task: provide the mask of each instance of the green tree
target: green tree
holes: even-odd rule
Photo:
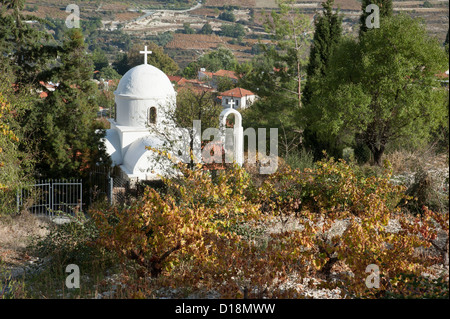
[[[100,70],[98,78],[109,79],[107,80],[116,79],[120,79],[121,77],[121,75],[111,66],[106,66]]]
[[[246,32],[244,28],[241,24],[228,25],[224,24],[223,26],[222,24],[220,35],[228,37],[239,38],[244,37],[246,34]]]
[[[325,76],[329,60],[332,54],[333,50],[340,40],[342,35],[342,17],[339,13],[339,9],[333,14],[333,8],[334,0],[327,0],[322,3],[323,10],[322,14],[317,17],[315,21],[315,30],[312,44],[311,44],[309,60],[307,68],[307,80],[303,90],[302,99],[303,105],[307,105],[320,78]],[[306,123],[303,135],[304,146],[314,152],[314,157],[317,159],[323,155],[322,150],[328,148],[328,154],[334,156],[339,155],[339,149],[334,148],[335,143],[330,140],[320,142],[312,131],[308,127],[308,123]]]
[[[184,23],[183,26],[183,30],[184,34],[195,34],[195,30],[191,27],[189,23]]]
[[[220,46],[215,50],[211,51],[204,55],[199,58],[198,61],[199,66],[206,69],[211,72],[215,72],[221,69],[230,70],[234,70],[238,63],[232,51],[226,47]]]
[[[24,0],[0,0],[0,56],[7,58],[11,66],[16,77],[15,81],[18,86],[32,84],[37,87],[43,71],[47,70],[49,60],[56,58],[57,51],[56,46],[50,34],[44,31],[38,26],[34,26],[26,22],[30,20],[37,21],[41,26],[46,24],[45,20],[29,15],[21,14],[24,7]]]
[[[308,17],[301,13],[300,9],[295,7],[295,1],[291,0],[282,0],[278,2],[279,10],[271,12],[270,18],[266,17],[265,30],[271,34],[273,43],[277,48],[275,51],[273,46],[263,46],[266,55],[271,55],[275,62],[275,68],[279,70],[278,74],[280,78],[281,90],[288,94],[290,98],[297,103],[300,108],[302,105],[301,98],[302,90],[301,79],[305,75],[306,55],[309,44],[311,30],[310,21]]]
[[[364,32],[368,30],[366,23],[367,17],[373,13],[371,12],[366,12],[367,5],[368,6],[372,4],[379,6],[379,10],[380,26],[383,22],[385,17],[386,18],[392,16],[393,12],[393,7],[392,0],[362,0],[361,4],[362,8],[362,13],[360,17],[360,26],[359,35],[362,36]]]
[[[192,61],[194,62],[191,62],[184,68],[182,72],[182,76],[186,78],[191,79],[197,78],[198,72],[200,69],[199,63],[196,61]]]
[[[34,112],[28,117],[29,130],[33,131],[35,141],[40,152],[39,157],[40,159],[36,166],[38,175],[42,177],[83,177],[88,170],[102,159],[106,161],[108,156],[103,151],[101,142],[104,132],[100,130],[101,126],[96,120],[98,107],[95,103],[96,84],[91,81],[93,72],[93,64],[86,50],[82,32],[78,29],[70,29],[61,48],[61,64],[52,70],[54,82],[60,83],[56,90],[48,93],[48,97],[36,104]]]
[[[190,136],[190,150],[193,150],[194,130],[193,128],[194,120],[201,120],[202,133],[208,128],[219,128],[219,116],[222,110],[222,106],[215,101],[215,97],[211,92],[205,91],[197,91],[188,87],[178,90],[177,99],[177,106],[174,115],[174,119],[178,126],[188,129]],[[193,166],[192,161],[189,166]]]
[[[448,117],[447,98],[448,93],[437,83],[435,75],[448,67],[448,59],[442,47],[436,39],[429,37],[425,28],[420,22],[405,15],[398,15],[384,19],[382,28],[370,30],[359,42],[347,38],[337,46],[330,61],[330,67],[325,77],[321,78],[320,85],[321,90],[315,94],[304,113],[311,122],[313,130],[317,132],[322,139],[332,138],[346,144],[355,143],[355,135],[369,148],[376,164],[381,164],[382,156],[388,144],[395,141],[406,141],[411,144],[418,144],[427,140],[434,130],[445,125]]]
[[[310,50],[310,54],[307,69],[307,82],[302,96],[304,103],[307,103],[308,97],[310,94],[311,87],[308,83],[312,83],[314,77],[320,77],[324,76],[330,57],[334,48],[341,38],[342,32],[342,17],[339,13],[339,9],[333,14],[333,8],[334,0],[327,0],[321,4],[324,9],[323,13],[315,20],[315,30],[313,39]]]
[[[179,90],[177,97],[177,108],[174,116],[176,121],[180,127],[191,128],[194,120],[202,120],[202,129],[218,127],[219,123],[219,116],[222,109],[221,105],[215,102],[214,95],[207,91],[200,92],[187,88]]]
[[[94,50],[91,55],[91,58],[94,64],[94,70],[98,70],[99,71],[104,68],[109,66],[109,62],[107,57],[106,54],[100,49],[98,48]]]
[[[179,68],[178,64],[164,52],[163,48],[159,47],[154,42],[150,42],[146,44],[148,48],[153,53],[148,56],[148,64],[152,65],[160,69],[165,73],[169,75],[172,75],[178,72]],[[143,45],[134,45],[128,53],[128,54],[121,56],[113,65],[119,74],[124,75],[127,71],[136,66],[143,64],[145,58],[139,52],[143,50]]]
[[[233,12],[231,11],[224,11],[226,12],[222,12],[218,17],[218,19],[219,19],[231,22],[235,22],[236,20],[236,18]]]
[[[306,61],[309,44],[311,25],[309,18],[301,13],[292,0],[278,1],[279,9],[271,12],[270,16],[266,16],[265,26],[266,30],[271,36],[271,43],[267,44],[259,43],[262,53],[254,58],[251,65],[238,69],[242,75],[239,85],[256,93],[261,98],[248,109],[244,111],[244,127],[257,127],[278,128],[279,136],[280,155],[287,157],[292,151],[297,151],[297,147],[302,143],[301,134],[303,127],[303,123],[297,120],[295,115],[302,107],[301,97],[302,93],[302,80],[306,72]]]
[[[228,90],[233,89],[235,86],[235,84],[230,78],[226,77],[219,77],[216,82],[218,92],[224,92]]]
[[[207,22],[208,23],[205,23],[201,29],[200,29],[198,33],[200,34],[211,35],[213,32],[212,26]]]

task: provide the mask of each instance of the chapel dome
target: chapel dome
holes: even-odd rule
[[[165,73],[152,65],[142,64],[131,69],[124,75],[120,81],[116,91],[114,93],[116,96],[134,99],[151,99],[159,97],[163,98],[175,95],[175,91],[171,82]]]

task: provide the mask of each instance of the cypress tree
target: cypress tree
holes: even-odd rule
[[[323,12],[315,21],[315,31],[311,47],[308,67],[307,68],[307,81],[302,96],[303,104],[307,107],[313,97],[317,82],[325,75],[329,60],[332,54],[334,48],[340,40],[342,35],[342,17],[339,13],[339,10],[333,13],[334,0],[327,0],[322,3]],[[339,150],[335,149],[334,145],[332,141],[328,143],[320,142],[314,132],[309,129],[309,125],[307,119],[308,117],[302,113],[304,118],[306,116],[306,126],[303,132],[303,146],[313,151],[315,159],[319,159],[322,155],[322,149],[328,149],[331,156],[339,156]]]
[[[52,70],[53,79],[60,84],[54,91],[48,93],[48,97],[41,102],[37,104],[38,109],[33,126],[36,131],[36,136],[41,154],[41,158],[37,166],[38,171],[42,177],[72,177],[77,178],[81,177],[102,158],[108,157],[102,152],[100,140],[102,136],[102,130],[97,134],[96,129],[101,127],[97,124],[96,117],[98,108],[95,102],[95,84],[91,81],[94,69],[92,60],[87,56],[83,35],[79,29],[70,29],[61,48],[61,65]]]
[[[342,33],[342,17],[339,13],[339,9],[333,14],[333,8],[334,0],[327,0],[321,4],[324,9],[323,13],[315,20],[315,31],[310,51],[309,63],[307,67],[307,82],[303,94],[303,103],[308,103],[312,93],[312,89],[311,85],[313,77],[324,76],[327,64],[334,47],[340,40]]]
[[[32,85],[37,86],[42,72],[46,70],[48,61],[55,58],[57,53],[56,46],[51,35],[40,28],[26,22],[32,20],[41,25],[45,25],[47,21],[34,16],[22,14],[25,0],[0,0],[0,55],[8,61],[12,67],[16,78],[15,82],[18,86],[27,85]]]

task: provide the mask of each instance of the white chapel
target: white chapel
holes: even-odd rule
[[[147,63],[147,55],[152,53],[146,50],[139,53],[145,54],[145,63],[129,70],[122,78],[115,92],[115,118],[109,120],[111,127],[106,132],[104,144],[114,167],[120,167],[121,175],[132,182],[147,180],[160,180],[162,176],[169,177],[178,174],[172,161],[159,155],[155,150],[168,152],[175,162],[188,162],[190,158],[191,135],[188,129],[177,127],[173,117],[176,107],[176,93],[172,84],[166,74],[157,68]],[[243,136],[242,121],[240,113],[231,108],[222,111],[220,115],[221,132],[224,132],[227,116],[233,113],[237,121],[231,137],[232,153],[235,160],[241,166],[243,162]],[[199,129],[193,129],[195,133],[193,137],[194,157],[202,161],[203,154],[200,149],[201,138]],[[222,145],[228,144],[222,135]],[[205,156],[209,156],[208,151]]]
[[[159,180],[161,175],[165,176],[174,172],[171,164],[168,160],[164,160],[155,152],[146,148],[149,146],[156,149],[169,151],[173,155],[175,148],[177,156],[183,155],[185,145],[181,143],[188,134],[187,129],[177,128],[173,120],[173,114],[176,107],[176,93],[171,82],[165,73],[153,66],[147,64],[147,54],[152,53],[146,49],[140,52],[145,54],[145,63],[129,70],[122,78],[115,92],[115,118],[109,120],[111,127],[106,132],[104,142],[107,152],[111,158],[113,166],[119,166],[123,175],[131,181],[142,180]]]

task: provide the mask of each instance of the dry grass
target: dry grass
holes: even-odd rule
[[[47,235],[48,231],[46,227],[49,222],[43,219],[27,213],[23,213],[16,216],[4,216],[0,218],[0,262],[13,266],[19,265],[31,258],[27,255],[26,250],[27,246],[31,243],[32,238]]]
[[[447,154],[442,154],[436,155],[432,150],[426,151],[419,151],[413,152],[402,150],[400,151],[394,151],[385,155],[385,159],[391,163],[393,170],[394,174],[410,173],[414,173],[421,167],[425,169],[443,170],[448,169],[449,158]]]

